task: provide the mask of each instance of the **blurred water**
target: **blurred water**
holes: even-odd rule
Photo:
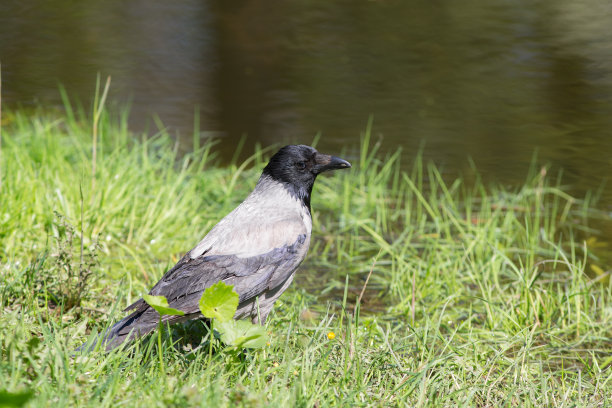
[[[111,100],[118,104],[131,104],[131,128],[155,132],[154,115],[190,148],[195,111],[199,112],[201,137],[219,136],[224,157],[230,158],[240,137],[247,136],[246,153],[254,143],[311,142],[315,134],[321,133],[320,150],[335,152],[344,150],[349,157],[357,153],[359,136],[372,114],[375,136],[384,138],[384,150],[393,151],[400,145],[408,161],[424,142],[426,155],[452,176],[468,167],[467,157],[472,157],[485,178],[511,184],[522,183],[535,150],[540,161],[565,170],[565,179],[575,194],[599,188],[612,169],[612,3],[606,0],[523,1],[519,0],[413,1],[217,1],[187,0],[180,2],[104,0],[83,2],[71,1],[3,0],[0,4],[0,60],[2,64],[3,102],[10,106],[61,106],[58,85],[63,84],[70,95],[88,103],[93,97],[96,74],[112,76]],[[605,188],[601,208],[612,212],[612,194]]]

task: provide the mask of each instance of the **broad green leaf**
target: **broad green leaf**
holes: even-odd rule
[[[22,407],[30,400],[33,395],[33,391],[30,390],[22,392],[9,392],[4,390],[0,390],[0,407]]]
[[[239,296],[233,289],[233,285],[228,285],[221,281],[220,281],[205,290],[199,302],[199,307],[202,314],[209,319],[216,319],[221,322],[231,320],[235,314],[239,303]]]
[[[264,327],[259,325],[255,325],[245,320],[230,320],[230,321],[218,323],[215,327],[221,335],[221,339],[225,344],[237,347],[238,348],[262,348],[267,342],[268,338]]]
[[[155,309],[161,316],[166,315],[176,315],[180,316],[185,315],[183,311],[173,308],[169,307],[168,301],[165,296],[143,295],[143,300],[149,305]]]

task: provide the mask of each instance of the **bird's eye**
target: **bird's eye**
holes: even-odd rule
[[[296,162],[295,165],[298,170],[304,170],[306,166],[306,163],[304,162]]]

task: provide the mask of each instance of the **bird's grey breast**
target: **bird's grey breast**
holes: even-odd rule
[[[298,257],[303,259],[309,246],[312,226],[310,211],[300,201],[290,194],[282,184],[273,180],[264,178],[259,182],[254,190],[241,204],[218,223],[190,253],[190,257],[194,259],[203,255],[234,255],[243,258],[265,254],[278,248],[293,245],[300,236],[305,235],[305,240],[299,251]]]

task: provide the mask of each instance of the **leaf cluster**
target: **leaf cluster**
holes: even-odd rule
[[[202,315],[211,321],[211,330],[213,326],[219,334],[223,343],[236,349],[251,348],[261,348],[267,343],[265,328],[244,320],[233,320],[239,303],[239,296],[233,289],[233,285],[228,285],[220,281],[205,290],[199,302],[199,307]],[[160,314],[160,318],[164,315],[184,315],[183,311],[170,307],[166,298],[162,296],[143,295],[143,299]]]

